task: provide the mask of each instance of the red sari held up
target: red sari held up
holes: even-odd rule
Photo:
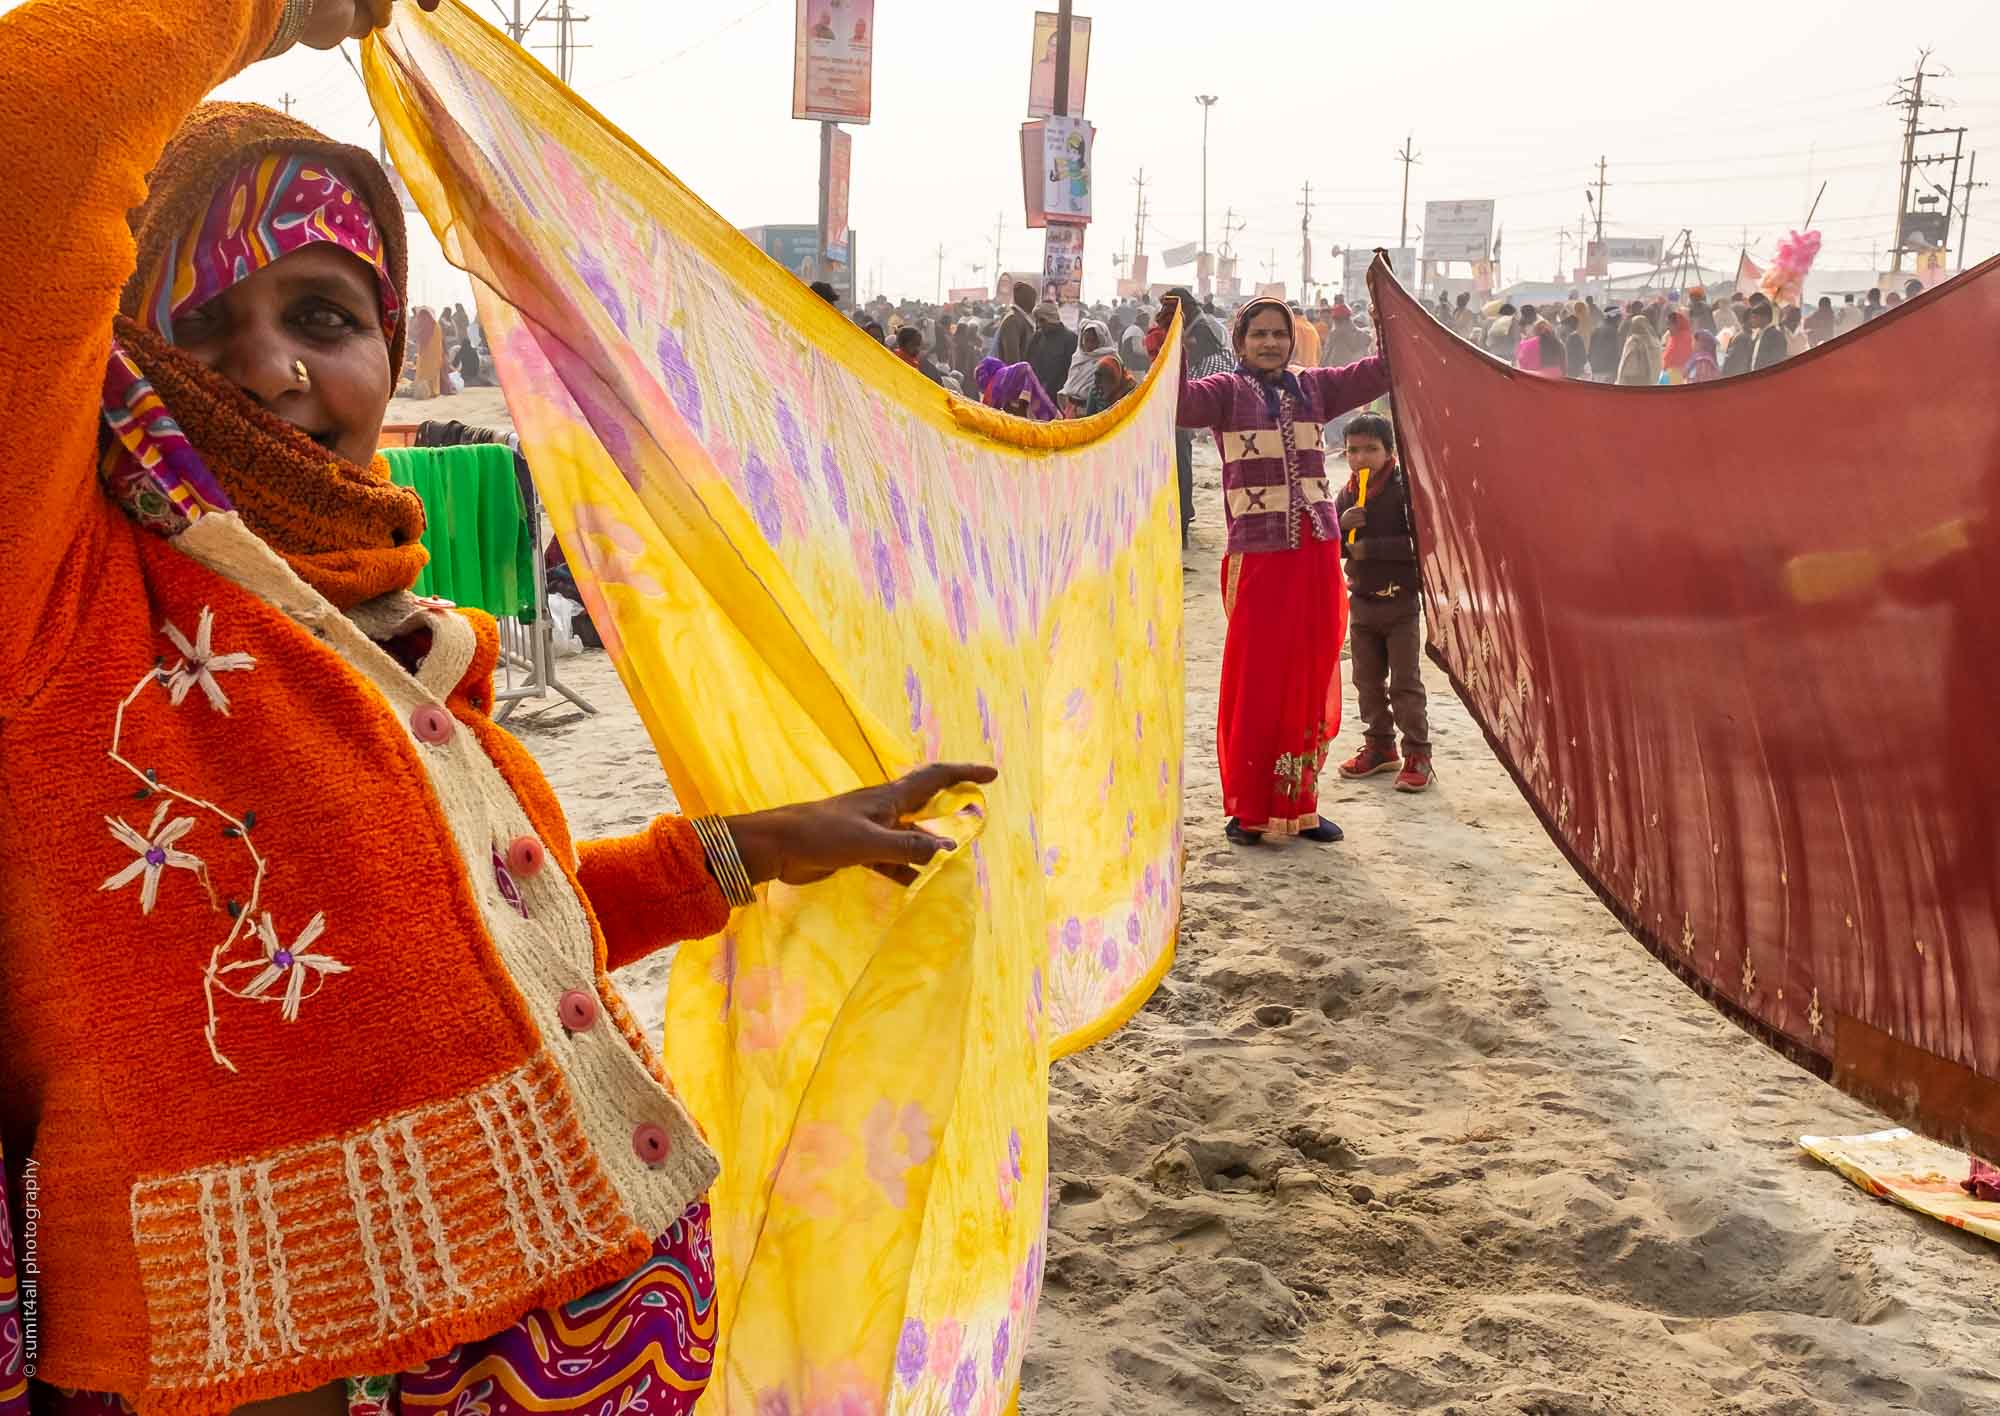
[[[1317,539],[1303,523],[1297,549],[1225,556],[1221,573],[1227,627],[1220,686],[1217,745],[1225,811],[1247,831],[1290,835],[1319,826],[1317,779],[1341,725],[1342,699],[1338,668],[1348,622],[1348,603],[1337,541]]]

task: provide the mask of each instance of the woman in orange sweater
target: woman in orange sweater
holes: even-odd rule
[[[490,720],[493,621],[412,597],[422,506],[390,483],[375,445],[405,347],[405,258],[400,208],[375,160],[264,108],[197,103],[239,68],[302,42],[324,50],[387,21],[391,0],[26,0],[0,23],[0,270],[0,472],[10,506],[0,544],[0,1151],[34,1279],[32,1347],[17,1319],[0,1215],[0,1410],[38,1376],[51,1406],[209,1414],[276,1400],[289,1410],[579,1409],[642,1390],[654,1416],[686,1410],[705,1384],[716,1320],[703,1197],[718,1167],[609,982],[607,970],[676,940],[713,935],[761,881],[808,882],[859,865],[907,882],[946,843],[911,823],[939,791],[992,771],[945,765],[828,801],[729,820],[662,818],[637,837],[577,844],[531,758]]]

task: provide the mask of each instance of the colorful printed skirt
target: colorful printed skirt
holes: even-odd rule
[[[1315,539],[1305,526],[1296,550],[1228,555],[1222,564],[1222,594],[1228,621],[1221,676],[1217,745],[1225,809],[1246,830],[1288,835],[1318,826],[1317,780],[1342,719],[1339,656],[1347,629],[1348,605],[1337,542]]]
[[[619,1412],[658,1416],[683,1416],[692,1411],[710,1376],[716,1336],[715,1278],[708,1203],[699,1200],[656,1242],[650,1259],[625,1278],[572,1303],[528,1314],[506,1330],[402,1374],[348,1381],[348,1416],[397,1416],[401,1413],[450,1413],[455,1416],[539,1416],[554,1412]],[[27,1416],[31,1384],[23,1379],[20,1323],[12,1280],[11,1227],[6,1221],[4,1187],[0,1187],[0,1416]],[[32,1385],[32,1411],[65,1416],[133,1410],[120,1396]]]

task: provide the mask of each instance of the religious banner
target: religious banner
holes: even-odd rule
[[[1051,12],[1037,12],[1034,17],[1031,82],[1028,116],[1032,118],[1053,116],[1058,54],[1059,15]],[[1091,19],[1073,15],[1067,110],[1070,117],[1084,116],[1091,37]]]
[[[1044,182],[1043,209],[1049,222],[1089,222],[1092,214],[1092,148],[1094,132],[1091,124],[1084,119],[1052,116],[1041,121],[1045,153],[1043,166]]]
[[[869,124],[872,106],[872,60],[875,0],[797,0],[792,109],[793,119]]]
[[[1179,903],[1184,702],[1172,340],[1141,390],[1096,418],[1035,424],[948,395],[795,281],[468,6],[398,7],[389,27],[363,45],[364,70],[386,140],[449,260],[468,272],[522,446],[592,618],[687,813],[744,813],[883,782],[923,759],[993,761],[998,782],[935,801],[924,822],[959,843],[906,887],[861,870],[802,887],[771,884],[715,938],[679,947],[667,1007],[665,1072],[722,1161],[712,1192],[718,1336],[704,1416],[861,1411],[887,1416],[1004,1411],[1014,1397],[1041,1290],[1048,1196],[1047,1104],[1049,1059],[1103,1038],[1142,1004],[1169,966]],[[578,1213],[529,1188],[549,1243],[617,1248],[624,1209]]]
[[[1417,516],[1428,647],[1559,849],[1619,921],[1683,982],[1778,1052],[1912,1129],[1972,1155],[2000,1156],[2000,762],[1990,722],[2000,691],[2000,380],[1992,363],[1964,357],[2000,326],[2000,259],[1845,336],[1755,375],[1675,388],[1631,388],[1530,376],[1481,356],[1442,328],[1378,264],[1369,281],[1398,392],[1393,407]],[[1605,506],[1603,448],[1623,456],[1615,509]],[[1744,467],[1756,468],[1756,495],[1744,496]],[[1893,724],[1894,751],[1884,753],[1881,724]]]
[[[1150,257],[1142,252],[1133,257],[1130,276],[1135,283],[1142,287],[1148,284]]]
[[[947,292],[948,300],[954,303],[980,303],[990,298],[989,293],[982,285],[973,287],[952,287]]]
[[[819,227],[825,234],[825,256],[831,261],[844,264],[849,256],[847,236],[851,185],[852,135],[836,126],[827,126],[823,131],[827,145],[824,164],[827,176],[824,192],[825,210]]]

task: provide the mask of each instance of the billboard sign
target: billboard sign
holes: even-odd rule
[[[1427,261],[1480,261],[1488,258],[1494,226],[1495,201],[1489,200],[1426,202],[1424,210],[1423,251]]]
[[[871,115],[875,0],[796,0],[796,19],[792,118],[796,119],[867,125]]]
[[[1032,118],[1053,116],[1057,61],[1058,15],[1048,12],[1037,12],[1034,21],[1030,97],[1027,115]],[[1072,16],[1068,109],[1069,116],[1080,117],[1084,114],[1091,32],[1091,19]]]
[[[1600,245],[1596,240],[1589,243],[1586,265],[1595,270],[1602,270],[1612,263],[1659,265],[1663,259],[1665,238],[1608,238]]]

